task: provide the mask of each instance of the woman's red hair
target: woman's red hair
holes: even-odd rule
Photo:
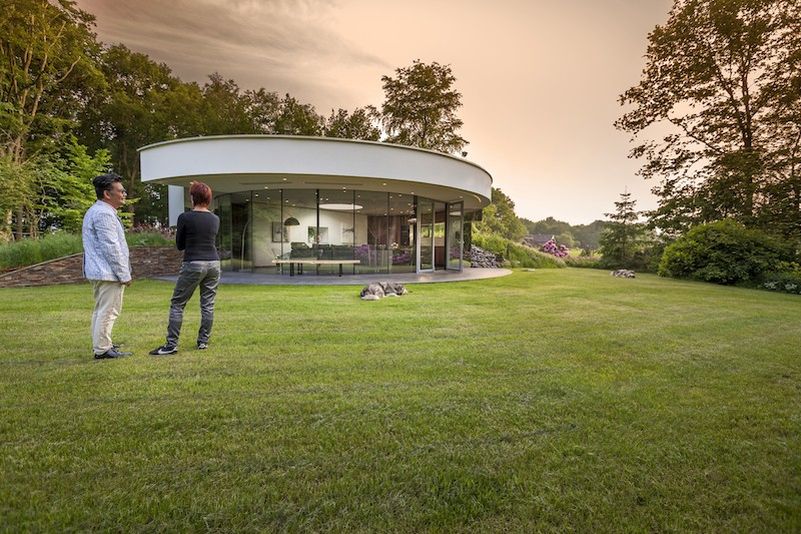
[[[212,197],[212,190],[208,185],[202,182],[194,181],[190,183],[190,196],[194,205],[197,205],[207,207],[210,205]]]

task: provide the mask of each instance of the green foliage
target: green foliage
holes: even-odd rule
[[[31,265],[77,253],[82,251],[81,235],[62,232],[58,232],[45,235],[37,239],[23,239],[9,243],[0,246],[0,271]]]
[[[512,241],[497,234],[487,234],[478,232],[474,232],[472,238],[472,243],[483,249],[503,257],[506,262],[512,267],[541,268],[560,268],[565,267],[565,263],[560,259],[527,246]]]
[[[366,108],[356,108],[351,115],[345,110],[340,108],[335,113],[333,110],[325,125],[324,136],[328,137],[377,141],[380,139],[380,130],[374,123],[374,118],[378,112],[374,109]]]
[[[65,116],[49,115],[45,112],[59,101],[74,101],[81,87],[75,82],[79,80],[84,87],[90,85],[89,79],[99,77],[93,58],[97,46],[92,29],[94,17],[78,8],[73,0],[50,2],[43,0],[15,0],[2,2],[0,22],[0,101],[4,104],[0,110],[0,155],[10,155],[15,163],[23,163],[29,150],[47,145],[51,136],[59,133],[59,126],[69,119]]]
[[[602,257],[589,255],[583,256],[577,256],[569,255],[563,259],[564,263],[569,267],[581,268],[604,269],[606,268],[602,261]]]
[[[546,218],[538,221],[533,221],[523,218],[521,220],[525,226],[529,234],[539,234],[555,236],[557,242],[565,245],[571,248],[578,247],[588,251],[596,250],[599,246],[599,241],[601,233],[606,224],[604,221],[597,220],[585,225],[571,225],[566,222],[557,220],[550,216]]]
[[[288,94],[287,93],[281,102],[280,111],[275,124],[275,133],[286,135],[315,136],[322,135],[325,122],[324,118],[316,113],[315,108],[310,104],[302,104]]]
[[[0,213],[0,240],[8,240],[12,225],[17,239],[26,235],[36,235],[38,222],[36,198],[30,194],[43,172],[27,159],[35,154],[46,153],[63,143],[64,134],[74,123],[74,104],[80,102],[86,91],[103,81],[95,64],[97,46],[92,29],[94,17],[77,8],[75,1],[16,0],[2,2],[0,21],[0,161],[0,188],[0,196],[8,196],[2,201],[4,208]]]
[[[526,233],[526,229],[520,219],[515,215],[514,208],[514,202],[498,188],[492,188],[491,192],[492,200],[491,204],[484,209],[482,215],[482,220],[474,224],[477,231],[487,234],[496,234],[506,239],[514,241],[519,241]]]
[[[799,66],[801,62],[801,3],[782,0],[675,0],[667,22],[651,31],[642,81],[621,95],[620,103],[632,108],[615,123],[617,127],[628,132],[641,143],[632,150],[632,156],[645,159],[641,175],[661,180],[654,191],[660,198],[658,209],[651,214],[652,223],[672,237],[680,235],[691,226],[730,217],[750,227],[762,227],[796,239],[801,233],[801,184],[797,175],[801,159],[798,131],[801,109]],[[654,124],[658,133],[670,129],[658,139],[637,138]]]
[[[39,188],[42,193],[42,212],[40,218],[44,228],[59,228],[69,233],[80,233],[84,214],[96,200],[96,194],[91,181],[94,177],[107,171],[110,163],[110,156],[107,150],[98,150],[93,157],[89,155],[85,146],[79,145],[73,136],[70,143],[65,147],[62,155],[53,161],[41,159],[36,160],[38,173],[40,177]]]
[[[635,210],[636,201],[631,199],[631,193],[625,192],[620,195],[621,199],[615,203],[616,212],[605,214],[612,220],[607,222],[599,242],[599,251],[603,258],[601,263],[607,268],[642,269],[650,263],[646,253],[650,242],[645,224],[638,223],[638,214]]]
[[[416,59],[410,67],[395,69],[396,77],[382,76],[385,100],[381,110],[381,121],[388,135],[387,142],[435,150],[445,153],[458,153],[468,144],[466,140],[456,133],[463,125],[463,121],[456,116],[456,112],[461,106],[461,94],[452,87],[456,80],[451,71],[450,66],[434,62],[428,65]]]
[[[801,268],[797,263],[789,266],[789,270],[781,272],[769,273],[763,276],[761,281],[758,287],[769,290],[801,295]]]
[[[12,225],[13,217],[21,212],[28,214],[33,212],[36,187],[36,174],[33,162],[26,162],[22,163],[15,161],[11,154],[0,155],[0,218],[0,243],[8,242],[13,238]]]
[[[129,247],[146,246],[168,246],[175,245],[175,236],[170,232],[162,232],[151,230],[142,230],[140,231],[132,231],[126,232],[126,240],[129,246]]]
[[[593,251],[598,249],[600,245],[600,237],[607,223],[605,221],[597,220],[591,223],[583,225],[576,225],[571,227],[571,232],[582,249],[588,251]]]
[[[794,259],[791,248],[759,230],[749,229],[730,218],[718,222],[697,226],[666,248],[659,266],[659,275],[680,278],[688,278],[722,284],[732,284],[744,282],[756,282],[765,274],[782,270],[781,266]]]

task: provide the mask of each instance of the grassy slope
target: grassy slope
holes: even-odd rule
[[[92,362],[87,331],[92,302],[88,285],[0,290],[0,522],[7,528],[203,529],[224,530],[533,530],[797,530],[801,528],[801,298],[793,296],[642,276],[635,280],[615,279],[600,271],[565,269],[522,272],[492,281],[412,286],[410,296],[372,303],[358,301],[358,287],[222,287],[211,350],[203,353],[191,349],[198,320],[196,296],[188,306],[181,353],[169,359],[144,355],[162,341],[171,283],[139,282],[129,290],[115,336],[137,355],[122,361]]]

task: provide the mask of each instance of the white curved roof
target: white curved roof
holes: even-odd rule
[[[139,149],[142,181],[184,186],[196,179],[207,182],[217,194],[268,188],[317,189],[352,189],[407,193],[443,201],[464,201],[467,210],[482,208],[490,203],[492,178],[489,173],[478,165],[459,158],[427,150],[384,143],[316,137],[259,135],[233,135],[189,138],[152,144]]]

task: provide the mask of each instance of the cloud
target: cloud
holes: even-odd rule
[[[203,82],[211,72],[220,72],[224,77],[233,79],[244,88],[265,88],[279,93],[288,92],[309,98],[325,94],[323,101],[332,101],[345,95],[337,82],[343,66],[352,69],[390,69],[389,65],[377,56],[354,45],[331,29],[332,10],[336,8],[336,2],[281,0],[139,0],[135,2],[111,2],[103,0],[78,0],[79,7],[97,16],[97,29],[100,40],[107,43],[121,42],[133,50],[144,52],[154,59],[167,64],[183,79]]]

